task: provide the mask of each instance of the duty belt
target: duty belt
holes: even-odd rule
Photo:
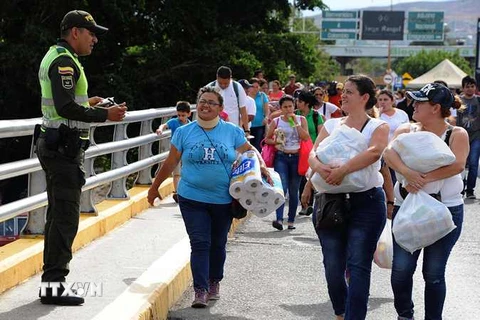
[[[58,129],[59,128],[61,124],[63,124],[68,127],[73,129],[76,128],[81,132],[81,137],[84,138],[88,138],[89,136],[90,127],[90,123],[88,123],[80,121],[64,119],[56,120],[51,120],[43,119],[42,124],[43,127],[48,128]]]
[[[80,129],[76,128],[79,132],[79,138],[82,140],[89,140],[89,136],[90,130],[88,129]],[[41,131],[44,132],[46,132],[46,130],[58,130],[59,125],[56,127],[51,127],[45,126],[45,122],[43,122],[41,127]],[[72,129],[74,129],[73,127]]]

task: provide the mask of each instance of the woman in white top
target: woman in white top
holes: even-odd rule
[[[299,152],[300,148],[300,141],[310,139],[307,122],[305,116],[295,115],[294,110],[294,98],[289,95],[285,95],[279,100],[281,115],[273,120],[269,126],[265,141],[265,143],[274,145],[277,149],[274,162],[274,170],[279,173],[283,188],[285,194],[289,193],[288,225],[288,229],[295,229],[294,224],[298,203],[298,196],[301,177],[298,173]],[[283,230],[284,204],[276,210],[276,220],[272,221],[272,226],[279,230]],[[280,135],[284,138],[279,139]],[[276,139],[273,138],[275,133]],[[278,143],[280,139],[282,143]]]
[[[367,187],[359,192],[350,193],[350,217],[346,224],[336,228],[317,230],[323,253],[325,271],[330,299],[337,319],[365,319],[367,310],[372,262],[378,239],[386,222],[386,206],[382,175],[379,173],[381,156],[388,143],[388,124],[381,120],[368,117],[366,111],[376,105],[375,84],[369,77],[361,75],[354,75],[347,79],[341,96],[342,102],[342,109],[349,115],[345,117],[327,120],[317,138],[313,150],[336,129],[343,125],[353,128],[361,132],[367,141],[368,148],[342,165],[335,167],[324,164],[319,161],[314,152],[310,154],[309,162],[313,171],[318,173],[328,184],[339,185],[347,174],[360,170],[369,166],[374,166],[374,173],[366,183]],[[345,281],[344,271],[349,270],[350,277],[348,287]],[[313,221],[316,221],[317,208],[314,208]]]
[[[453,164],[439,168],[425,174],[412,170],[405,165],[396,151],[389,147],[385,153],[384,157],[390,167],[404,176],[407,182],[402,191],[397,181],[394,189],[395,195],[395,206],[393,214],[393,224],[395,224],[395,215],[402,204],[404,197],[408,192],[415,193],[422,189],[429,194],[440,194],[441,202],[446,205],[452,214],[453,221],[457,228],[433,244],[423,248],[423,275],[425,283],[425,319],[442,319],[442,312],[446,294],[445,269],[449,255],[461,232],[464,212],[462,195],[463,183],[460,175],[464,168],[469,151],[468,133],[462,128],[449,125],[445,120],[450,114],[450,108],[454,102],[454,98],[449,89],[440,84],[434,83],[424,86],[420,91],[406,92],[414,101],[414,110],[413,117],[418,123],[399,126],[394,135],[394,139],[400,134],[412,131],[426,131],[434,133],[443,139],[449,146],[456,158]],[[398,319],[407,320],[413,319],[414,314],[412,296],[413,277],[421,249],[416,251],[412,254],[399,246],[394,240],[394,249],[391,282],[394,294],[394,305],[398,315]]]
[[[389,124],[390,129],[389,134],[389,140],[391,140],[395,131],[401,124],[405,123],[409,123],[409,119],[407,113],[402,110],[395,108],[394,103],[394,97],[390,90],[381,90],[377,96],[377,106],[379,110],[380,114],[380,118]]]

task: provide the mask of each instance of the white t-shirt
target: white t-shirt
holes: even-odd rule
[[[320,114],[324,115],[326,120],[331,119],[331,115],[340,109],[334,104],[329,102],[323,102],[317,110]]]
[[[390,128],[389,137],[389,141],[391,140],[395,131],[401,124],[405,123],[409,123],[409,119],[407,113],[401,109],[395,108],[395,113],[391,116],[386,115],[388,114],[383,113],[380,115],[380,119],[381,119],[388,123]]]
[[[376,174],[372,175],[369,180],[366,184],[366,188],[358,192],[366,191],[374,187],[382,187],[384,181],[382,176],[380,172],[381,164],[380,158],[370,166],[374,166]],[[380,125],[385,124],[385,121],[379,119],[371,118],[361,132],[365,137],[367,141],[367,145],[369,145],[373,133]],[[333,118],[325,122],[324,127],[329,135],[337,128],[341,125],[343,118]]]
[[[246,107],[247,115],[251,115],[255,116],[256,114],[256,105],[255,100],[251,97],[247,95],[246,98]],[[249,129],[251,126],[251,121],[249,121]]]
[[[215,87],[218,88],[220,93],[224,100],[224,110],[228,115],[231,123],[235,124],[235,125],[239,126],[240,120],[239,122],[240,116],[239,107],[246,107],[246,95],[245,91],[242,86],[237,81],[231,80],[229,86],[225,89],[220,88],[217,81]],[[233,82],[237,82],[236,83],[238,90],[239,103],[237,100],[237,97],[235,93],[234,86]]]

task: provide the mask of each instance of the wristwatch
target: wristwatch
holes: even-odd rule
[[[387,201],[387,205],[394,205],[394,202],[392,201]]]

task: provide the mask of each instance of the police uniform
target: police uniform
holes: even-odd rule
[[[88,146],[89,134],[89,122],[103,122],[107,120],[108,109],[89,107],[87,94],[88,82],[77,55],[66,40],[59,40],[57,44],[51,47],[42,60],[38,74],[42,93],[42,111],[43,117],[41,129],[36,144],[36,153],[46,176],[48,202],[45,229],[44,260],[42,282],[64,282],[69,270],[68,264],[72,258],[72,244],[78,230],[81,189],[85,182],[85,174],[83,166],[85,150]],[[62,28],[81,27],[78,23],[85,20],[88,25],[97,26],[89,14],[83,11],[72,11],[67,14],[62,22]],[[51,303],[60,304],[58,300],[46,301]],[[63,304],[73,302],[61,300]],[[69,22],[78,24],[69,26]]]

